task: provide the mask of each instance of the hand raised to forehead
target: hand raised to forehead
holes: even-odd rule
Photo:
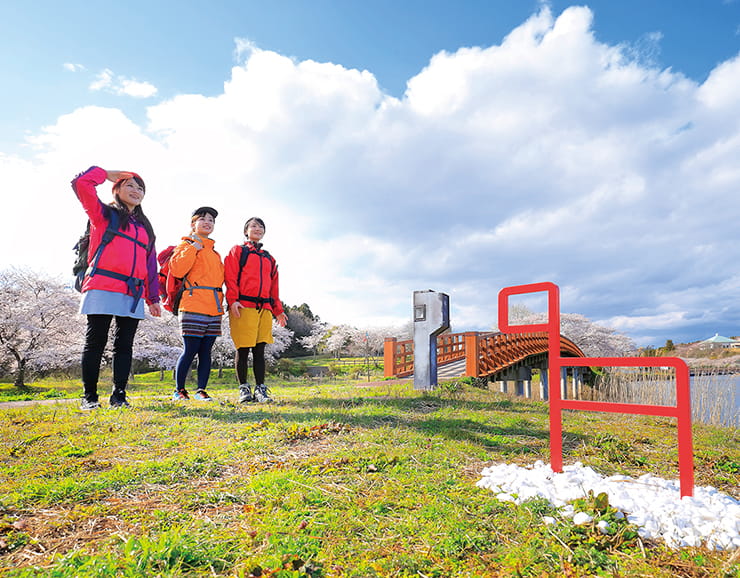
[[[110,170],[108,169],[106,179],[114,183],[121,179],[128,179],[133,177],[133,173],[128,171]]]

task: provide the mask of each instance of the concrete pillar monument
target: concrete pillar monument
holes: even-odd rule
[[[450,327],[449,314],[449,298],[447,294],[428,290],[424,291],[414,291],[413,297],[414,341],[414,389],[430,390],[435,388],[437,384],[437,353],[436,340],[438,335]]]

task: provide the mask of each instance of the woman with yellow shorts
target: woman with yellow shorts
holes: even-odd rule
[[[244,228],[246,242],[231,249],[224,262],[225,270],[226,297],[229,313],[231,336],[236,349],[236,372],[240,390],[239,403],[247,403],[253,401],[261,403],[271,402],[265,382],[265,345],[273,342],[272,331],[273,316],[281,326],[286,326],[287,320],[279,295],[279,280],[276,260],[262,246],[261,241],[265,233],[265,225],[262,219],[253,217],[246,221]],[[248,359],[251,350],[255,383],[253,392],[247,377]]]

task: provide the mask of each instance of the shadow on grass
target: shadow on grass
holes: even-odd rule
[[[358,428],[412,430],[429,437],[441,436],[446,439],[469,443],[502,453],[530,453],[543,450],[543,441],[549,438],[548,422],[544,418],[547,409],[536,406],[520,407],[509,399],[490,402],[446,399],[429,395],[407,398],[376,396],[341,399],[321,397],[308,400],[279,402],[271,405],[242,405],[232,402],[222,402],[218,405],[210,406],[165,402],[149,406],[149,410],[168,415],[174,419],[196,416],[231,424],[256,424],[264,420],[277,424],[313,424],[335,422]],[[542,415],[541,424],[520,414]]]

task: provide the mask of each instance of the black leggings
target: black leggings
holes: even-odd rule
[[[255,379],[255,385],[260,385],[264,384],[265,374],[265,357],[264,355],[266,343],[262,342],[250,348],[246,347],[238,348],[236,352],[235,367],[238,380],[240,384],[248,383],[247,378],[247,372],[249,355],[249,351],[252,350],[253,360],[253,368]]]
[[[91,314],[87,316],[87,326],[85,338],[85,343],[82,354],[82,377],[85,398],[89,401],[98,401],[97,387],[99,378],[101,360],[107,343],[110,326],[113,319],[113,315]],[[114,390],[125,391],[131,369],[132,361],[133,340],[140,320],[134,318],[115,316],[116,322],[114,332],[112,370],[113,368],[113,384]]]
[[[197,381],[197,388],[201,390],[205,390],[210,376],[211,364],[211,352],[217,336],[194,337],[196,336],[183,336],[184,345],[184,349],[178,360],[175,373],[176,379],[176,387],[179,391],[185,389],[185,383],[188,372],[195,356],[198,355]]]

